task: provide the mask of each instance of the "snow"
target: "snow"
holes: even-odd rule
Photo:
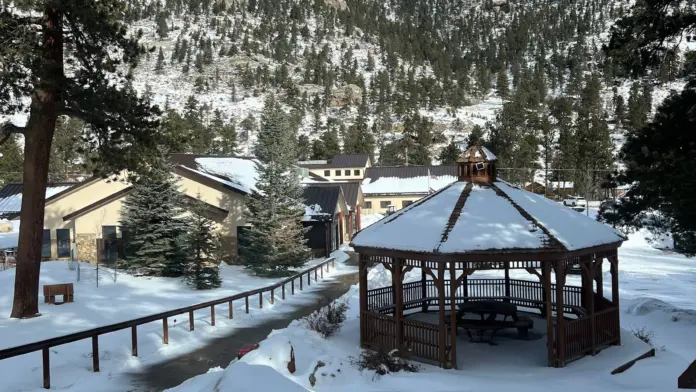
[[[17,212],[21,210],[22,194],[18,193],[7,197],[0,200],[0,213],[4,213]],[[65,185],[61,186],[54,186],[46,188],[46,199],[54,195],[71,187],[73,185]]]
[[[443,190],[418,201],[377,222],[358,233],[353,239],[352,244],[356,246],[431,252],[439,246],[444,228],[455,205],[467,183],[461,182],[456,182]]]
[[[269,366],[293,383],[303,386],[306,390],[322,392],[385,391],[417,392],[430,391],[500,391],[509,390],[529,392],[552,389],[573,392],[596,391],[600,392],[663,391],[676,390],[676,378],[685,370],[696,355],[696,342],[692,338],[696,315],[696,286],[692,282],[696,267],[691,260],[679,255],[662,252],[646,246],[635,232],[620,251],[621,265],[620,270],[622,333],[622,346],[608,348],[595,355],[572,362],[564,369],[547,368],[545,335],[537,340],[523,341],[500,337],[497,345],[471,344],[462,336],[457,342],[459,370],[446,370],[422,363],[419,373],[394,373],[379,377],[368,371],[359,372],[351,363],[351,358],[359,355],[359,296],[357,285],[341,299],[349,304],[348,319],[336,335],[327,339],[308,329],[302,321],[295,321],[288,328],[272,332],[259,348],[222,370],[197,377],[168,392],[200,392],[203,385],[212,385],[218,380],[227,380],[226,373],[237,375],[238,383],[243,383],[243,371],[252,366]],[[648,351],[650,347],[630,333],[645,326],[648,331],[655,331],[656,356],[639,361],[624,373],[611,375],[612,370]],[[390,273],[379,264],[368,273],[368,288],[376,288],[391,284]],[[291,345],[296,359],[296,371],[293,375],[286,369]],[[259,390],[275,390],[275,379],[267,385],[251,374],[247,378],[256,380]],[[546,335],[544,320],[535,319],[534,334]],[[535,279],[525,271],[513,269],[511,276],[517,279]],[[605,262],[604,292],[608,295],[612,289]],[[310,385],[309,377],[320,360],[325,364],[315,373],[316,385]],[[478,271],[477,277],[499,277],[500,272]],[[410,271],[404,281],[417,279],[420,272]],[[570,275],[568,284],[578,285],[580,277]],[[237,391],[232,387],[217,389],[221,392]],[[295,385],[287,384],[288,390],[294,390]],[[427,314],[416,317],[433,317]]]
[[[311,205],[305,206],[305,214],[303,217],[303,221],[311,221],[318,218],[323,217],[331,216],[331,214],[329,213],[322,212],[321,206],[318,204]]]
[[[257,161],[253,159],[246,159],[230,157],[201,157],[195,159],[200,169],[205,172],[212,174],[224,176],[231,180],[228,184],[246,193],[250,193],[254,190],[258,174],[256,169]]]
[[[387,177],[381,177],[374,181],[368,177],[363,180],[361,188],[364,195],[379,194],[429,194],[429,187],[436,191],[441,189],[458,180],[456,176],[443,175],[435,178],[426,176],[413,177],[409,178]]]
[[[384,218],[384,215],[377,213],[375,214],[365,215],[361,215],[361,225],[363,229],[367,227]]]
[[[477,250],[515,248],[539,248],[543,246],[543,241],[548,239],[541,229],[531,227],[530,222],[520,215],[518,211],[505,199],[497,196],[493,189],[474,186],[471,191],[456,223],[450,232],[446,241],[440,245],[439,251],[446,253],[455,253],[464,250]]]
[[[16,346],[195,304],[266,286],[281,279],[267,279],[251,276],[240,266],[221,265],[222,288],[200,292],[189,288],[180,279],[135,277],[100,267],[98,288],[94,265],[81,264],[81,279],[77,282],[77,271],[69,269],[68,263],[55,261],[42,263],[40,285],[73,282],[75,289],[75,302],[61,305],[39,304],[40,317],[25,320],[9,319],[13,295],[15,269],[0,272],[0,349]],[[51,376],[52,388],[73,392],[92,390],[113,392],[137,389],[132,386],[133,381],[127,374],[141,371],[151,364],[195,350],[214,339],[225,336],[239,328],[249,328],[316,299],[307,293],[320,289],[335,276],[355,271],[356,267],[344,265],[349,256],[340,250],[331,254],[337,259],[336,268],[325,274],[325,279],[305,287],[303,291],[282,301],[276,291],[276,302],[271,305],[269,296],[265,294],[263,309],[251,305],[249,314],[244,313],[244,301],[235,301],[234,320],[227,319],[227,306],[218,309],[215,327],[210,325],[210,309],[195,312],[196,330],[190,333],[186,314],[169,318],[169,345],[162,345],[162,322],[155,322],[138,326],[139,345],[137,358],[130,355],[130,330],[119,331],[100,336],[99,344],[102,373],[91,373],[91,343],[89,339],[51,348]],[[0,374],[14,374],[12,378],[0,377],[0,391],[41,391],[41,355],[35,353],[0,361]],[[311,260],[305,269],[324,260]]]
[[[502,181],[495,182],[502,191],[506,193],[512,200],[544,227],[569,250],[573,250],[623,241],[624,237],[613,229],[583,214],[579,214],[575,211],[565,207],[545,197],[512,186]]]
[[[282,375],[269,366],[261,365],[252,365],[242,362],[234,366],[230,367],[228,371],[224,371],[218,370],[189,380],[181,385],[178,389],[194,392],[227,391],[244,392],[259,392],[259,381],[263,379],[264,390],[271,391],[294,392],[306,392],[306,389]]]
[[[481,146],[481,149],[485,155],[486,160],[490,161],[497,160],[497,158],[490,150],[485,147]]]

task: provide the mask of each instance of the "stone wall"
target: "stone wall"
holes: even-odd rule
[[[84,261],[96,264],[97,260],[97,242],[96,235],[90,234],[77,234],[76,239],[76,257],[78,261]]]

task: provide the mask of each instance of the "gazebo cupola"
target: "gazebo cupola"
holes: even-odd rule
[[[496,181],[496,167],[497,157],[486,148],[482,146],[475,145],[470,147],[460,155],[457,160],[458,168],[458,180],[461,181],[476,183],[488,183]]]

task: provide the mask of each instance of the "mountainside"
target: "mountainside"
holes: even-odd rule
[[[628,12],[630,6],[619,0],[496,1],[434,0],[250,0],[246,1],[172,0],[161,2],[130,0],[126,19],[133,32],[143,31],[143,44],[154,49],[133,72],[133,86],[167,111],[164,127],[182,140],[181,152],[252,154],[265,96],[274,93],[288,110],[291,126],[297,129],[300,159],[324,159],[330,157],[339,143],[343,152],[368,152],[381,164],[423,164],[453,161],[461,144],[478,140],[491,148],[500,159],[501,175],[512,182],[544,181],[544,167],[550,179],[575,182],[587,191],[596,190],[615,164],[614,154],[625,132],[644,124],[649,113],[674,89],[682,89],[681,70],[696,60],[687,50],[696,48],[691,39],[685,39],[662,68],[654,70],[652,79],[630,82],[616,65],[606,60],[601,50],[613,22]]]

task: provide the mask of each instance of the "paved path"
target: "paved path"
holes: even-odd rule
[[[303,305],[295,306],[278,318],[269,319],[257,325],[247,328],[237,328],[230,335],[212,340],[206,346],[178,357],[152,365],[140,373],[132,375],[138,391],[149,392],[159,391],[177,386],[189,378],[205,373],[211,368],[219,366],[225,368],[235,358],[237,350],[246,345],[257,343],[265,339],[273,330],[285,328],[294,320],[305,317],[320,308],[339,298],[348,291],[350,287],[358,282],[357,272],[337,276],[332,280],[324,282],[321,289],[303,295],[307,297],[307,301],[303,301]]]

